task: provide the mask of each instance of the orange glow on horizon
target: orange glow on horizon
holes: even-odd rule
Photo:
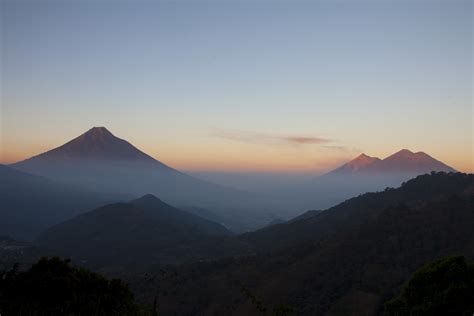
[[[268,173],[285,173],[320,174],[338,167],[358,155],[356,154],[339,156],[335,155],[317,155],[313,154],[301,155],[297,155],[291,150],[280,150],[272,153],[272,150],[262,148],[260,153],[250,152],[246,152],[241,148],[235,152],[225,150],[218,153],[215,151],[202,151],[190,149],[186,150],[181,149],[174,152],[167,151],[156,154],[149,152],[151,156],[173,168],[183,171],[198,172],[245,172]],[[0,164],[11,164],[32,157],[55,147],[55,146],[48,147],[34,144],[32,144],[27,148],[20,146],[11,147],[4,144],[0,150]],[[462,161],[458,157],[454,157],[453,162],[441,159],[435,156],[435,158],[440,160],[453,167],[461,172],[474,173],[474,165],[473,161]],[[379,157],[384,158],[383,154]]]
[[[363,150],[346,147],[342,149],[328,148],[322,145],[315,144],[292,145],[283,145],[244,143],[212,138],[205,135],[194,135],[195,139],[191,141],[188,135],[172,138],[168,137],[148,139],[140,135],[122,135],[118,132],[116,136],[127,140],[140,150],[175,169],[197,172],[234,172],[303,173],[320,174],[338,167],[359,155]],[[47,135],[40,135],[35,139],[31,139],[29,135],[21,137],[15,134],[8,138],[3,137],[0,148],[0,164],[11,164],[37,155],[62,145],[77,135],[78,131],[70,131],[70,135],[61,135],[60,140]],[[412,146],[412,151],[423,151],[435,158],[460,171],[470,173],[474,172],[474,162],[471,149],[471,158],[466,152],[441,150],[434,145],[422,150]],[[400,145],[396,145],[383,147],[374,142],[375,150],[365,149],[365,153],[382,159],[404,147]]]

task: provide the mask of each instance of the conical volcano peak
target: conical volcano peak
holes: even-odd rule
[[[369,156],[364,153],[361,154],[354,159],[353,158],[352,162],[357,161],[368,161],[379,160],[379,158],[375,157],[373,157]]]
[[[367,155],[363,153],[358,156],[352,160],[335,170],[331,172],[336,174],[353,173],[362,169],[366,168],[371,165],[379,161],[380,161],[380,159],[376,157],[372,157]]]
[[[415,174],[421,174],[430,172],[435,171],[454,172],[454,169],[439,161],[429,155],[425,153],[420,151],[415,153],[407,149],[403,149],[384,159],[378,166],[378,171],[405,172],[411,172]]]
[[[416,154],[413,152],[407,149],[401,149],[401,150],[391,155],[390,157],[410,157]]]
[[[428,161],[435,160],[434,158],[429,155],[425,153],[420,151],[415,153],[407,149],[403,149],[391,155],[384,159],[384,161],[391,161],[412,160],[424,160]]]
[[[68,142],[61,146],[44,153],[31,159],[53,160],[58,161],[65,162],[69,160],[100,160],[115,161],[152,162],[157,160],[142,152],[126,141],[115,136],[105,127],[93,127],[86,132]]]
[[[165,204],[164,202],[159,199],[159,198],[152,194],[147,194],[130,202],[136,205],[150,206],[157,205],[161,205]]]
[[[104,127],[93,127],[83,134],[76,138],[76,140],[92,143],[94,142],[99,143],[111,142],[118,138],[115,137],[109,130]]]
[[[362,153],[354,159],[347,163],[346,166],[350,168],[351,170],[355,171],[366,167],[380,160],[379,158],[369,156],[364,153]]]
[[[109,135],[113,136],[113,135],[107,128],[103,127],[92,127],[92,128],[88,130],[85,134],[96,135]]]

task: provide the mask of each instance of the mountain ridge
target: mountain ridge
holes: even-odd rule
[[[380,161],[381,159],[377,157],[373,157],[369,156],[364,153],[360,154],[360,155],[341,166],[329,172],[330,173],[338,174],[341,173],[351,172],[353,173],[365,168],[369,166],[377,161]]]
[[[179,266],[169,272],[179,276],[177,281],[159,283],[165,288],[173,288],[173,293],[160,298],[162,314],[192,314],[197,309],[204,314],[261,315],[260,311],[242,292],[242,286],[270,310],[283,302],[292,307],[296,315],[380,315],[383,310],[383,303],[397,292],[399,287],[420,265],[440,257],[455,254],[474,259],[474,236],[472,232],[474,197],[474,175],[441,172],[419,176],[408,181],[399,188],[369,193],[348,200],[330,209],[310,214],[302,218],[236,237],[256,249],[250,255]],[[143,287],[146,281],[139,275],[129,282],[136,291],[137,297],[145,302],[153,302],[153,297]],[[153,289],[156,284],[150,284],[148,289]]]
[[[430,171],[456,172],[455,169],[432,157],[424,152],[413,152],[407,149],[402,149],[382,159],[369,156],[363,153],[339,167],[325,174],[326,175],[340,175],[370,173],[374,174],[378,173],[393,172],[405,173],[405,172],[422,174],[432,172]]]
[[[38,155],[11,165],[15,169],[59,181],[93,189],[99,192],[112,193],[126,193],[136,197],[149,193],[155,194],[168,203],[182,207],[197,207],[207,209],[218,214],[226,226],[236,231],[243,231],[250,230],[265,224],[271,216],[267,214],[278,206],[270,200],[252,193],[222,186],[196,178],[173,168],[144,153],[128,142],[115,136],[104,127],[94,127],[77,137],[60,146]],[[241,215],[248,213],[249,217]],[[254,216],[249,215],[254,212]]]
[[[0,219],[0,234],[6,234],[16,238],[29,240],[51,225],[62,221],[92,207],[97,207],[113,200],[118,201],[124,196],[100,194],[90,189],[55,181],[45,177],[31,174],[0,164]]]
[[[137,161],[164,164],[140,150],[125,140],[117,137],[104,127],[93,127],[84,133],[58,147],[52,149],[14,164],[12,165],[20,165],[25,162],[37,159],[56,160],[60,161],[69,159],[112,160]]]
[[[232,235],[227,229],[219,224],[174,207],[162,201],[154,195],[147,194],[139,198],[126,202],[108,204],[77,216],[53,226],[41,234],[36,241],[38,245],[46,247],[61,255],[71,256],[76,259],[85,260],[90,263],[124,264],[133,263],[169,263],[207,256],[207,244],[201,251],[200,244],[219,236],[223,237]]]
[[[407,150],[403,150],[383,160],[364,154],[336,169],[310,182],[293,187],[284,188],[285,191],[267,195],[262,195],[222,186],[196,178],[166,165],[139,150],[128,142],[115,136],[106,127],[94,127],[70,141],[49,151],[14,164],[10,166],[19,170],[49,178],[54,180],[90,188],[102,193],[125,193],[134,196],[139,196],[149,193],[155,194],[168,203],[182,208],[195,207],[208,210],[208,214],[214,213],[225,226],[236,232],[244,232],[262,227],[277,217],[288,219],[299,214],[304,210],[325,208],[336,204],[353,195],[390,186],[398,185],[416,175],[436,171],[455,171],[448,166],[423,153],[413,153]],[[213,220],[215,216],[207,218]]]

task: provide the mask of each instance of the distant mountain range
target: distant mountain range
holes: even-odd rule
[[[40,255],[60,255],[72,258],[77,262],[115,276],[119,275],[131,284],[138,299],[151,305],[157,298],[162,315],[192,315],[198,311],[203,314],[260,315],[256,302],[270,310],[282,304],[293,306],[297,315],[377,315],[381,313],[383,302],[392,297],[410,274],[422,264],[440,257],[455,254],[474,259],[474,237],[472,230],[474,223],[474,175],[470,174],[440,172],[422,175],[407,181],[399,188],[364,194],[354,197],[324,211],[309,211],[287,222],[277,223],[251,233],[231,235],[225,227],[169,205],[152,195],[147,195],[129,202],[108,204],[55,225],[36,238],[37,247],[29,247],[6,238],[0,255],[17,260],[30,261]],[[161,290],[158,298],[154,297],[158,286]],[[174,277],[159,279],[163,274]],[[165,265],[172,263],[182,264],[177,266]]]
[[[127,196],[112,194],[100,194],[94,191],[78,186],[59,182],[13,169],[8,166],[0,165],[0,234],[7,235],[19,239],[29,240],[45,229],[52,225],[70,218],[75,215],[111,201],[119,201]]]
[[[171,168],[140,151],[129,143],[114,136],[104,128],[94,128],[77,138],[55,149],[10,166],[0,166],[0,234],[26,239],[37,236],[33,246],[5,238],[0,239],[0,256],[27,261],[42,255],[60,255],[110,274],[122,274],[132,286],[139,300],[152,304],[157,298],[161,314],[197,314],[260,315],[255,304],[265,305],[268,311],[283,303],[295,307],[297,315],[376,315],[381,313],[383,304],[419,265],[442,256],[460,253],[474,260],[474,176],[458,173],[452,168],[426,154],[402,150],[384,159],[362,155],[336,169],[275,197],[269,201],[252,194],[219,186],[189,176]],[[238,235],[231,234],[229,227],[240,232],[268,224],[266,228]],[[174,275],[172,279],[157,279],[163,272]],[[289,221],[275,220],[275,214],[284,214]],[[155,297],[157,286],[166,294]]]
[[[197,207],[206,209],[219,215],[228,227],[236,231],[244,231],[256,228],[269,221],[273,217],[268,213],[276,205],[254,194],[224,187],[189,176],[170,167],[142,152],[126,141],[116,137],[104,127],[94,127],[85,133],[61,146],[36,156],[11,165],[11,167],[29,173],[46,177],[53,180],[84,187],[102,193],[125,193],[130,195],[139,196],[150,193],[154,194],[167,202],[180,207]]]
[[[404,174],[415,175],[429,173],[432,171],[456,172],[456,170],[437,160],[423,152],[414,153],[407,149],[403,149],[399,151],[382,160],[382,159],[375,157],[371,157],[365,154],[360,155],[354,159],[338,168],[328,173],[327,175],[335,175],[339,176],[356,175],[378,176],[386,174],[406,175]]]
[[[308,183],[289,189],[288,197],[293,199],[299,202],[299,209],[324,209],[341,202],[350,197],[367,192],[383,190],[387,187],[397,187],[406,181],[419,175],[426,174],[432,172],[456,172],[455,169],[437,160],[425,153],[421,152],[415,153],[407,149],[403,149],[383,159],[369,156],[365,154],[361,154],[352,160],[333,170],[327,173],[317,177]]]
[[[111,196],[126,197],[137,197],[150,193],[179,208],[188,210],[212,221],[217,221],[235,232],[244,232],[262,227],[277,218],[288,219],[298,215],[309,209],[323,209],[334,205],[352,196],[369,191],[381,190],[389,186],[394,187],[415,176],[433,171],[454,172],[454,169],[424,153],[414,153],[408,150],[402,150],[382,160],[362,154],[353,160],[334,170],[316,178],[312,181],[295,187],[288,187],[274,194],[260,195],[214,184],[188,175],[172,168],[144,153],[126,141],[115,136],[104,127],[94,127],[85,133],[59,147],[9,166],[24,173],[17,180],[24,179],[26,174],[38,176],[49,183],[56,183],[56,187],[63,185],[87,192],[92,192],[100,198],[90,199],[85,198],[80,203],[72,204],[68,194],[61,200],[63,209],[62,213],[53,219],[47,214],[41,222],[48,223],[56,223],[58,219],[68,219],[67,214],[75,214],[83,206],[98,207],[97,201],[114,201],[107,198]],[[9,212],[19,218],[31,212],[31,208],[17,207],[11,204]],[[50,191],[45,196],[43,201],[52,201],[47,195],[54,196]],[[28,190],[13,193],[18,195],[27,194]],[[8,192],[13,192],[15,187],[10,187]],[[41,214],[42,207],[35,211]]]
[[[86,262],[91,265],[100,263],[109,265],[130,264],[174,263],[193,259],[197,260],[217,253],[211,249],[220,243],[213,240],[218,236],[222,238],[231,234],[225,227],[192,214],[175,208],[165,203],[153,195],[146,195],[138,199],[125,203],[117,203],[106,205],[68,220],[52,227],[39,236],[37,243],[42,246],[64,256],[73,258],[77,261]]]

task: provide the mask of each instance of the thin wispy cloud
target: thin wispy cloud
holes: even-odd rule
[[[320,144],[324,143],[331,142],[331,140],[323,138],[316,137],[300,136],[291,136],[284,138],[288,141],[292,143],[301,144]]]
[[[333,141],[327,138],[311,136],[291,135],[283,135],[264,133],[255,132],[249,131],[233,130],[223,129],[214,129],[210,132],[212,136],[224,139],[246,143],[259,144],[282,145],[318,145],[330,143]]]
[[[345,152],[348,153],[360,153],[363,151],[359,148],[351,147],[340,145],[324,145],[322,147],[328,150]]]

